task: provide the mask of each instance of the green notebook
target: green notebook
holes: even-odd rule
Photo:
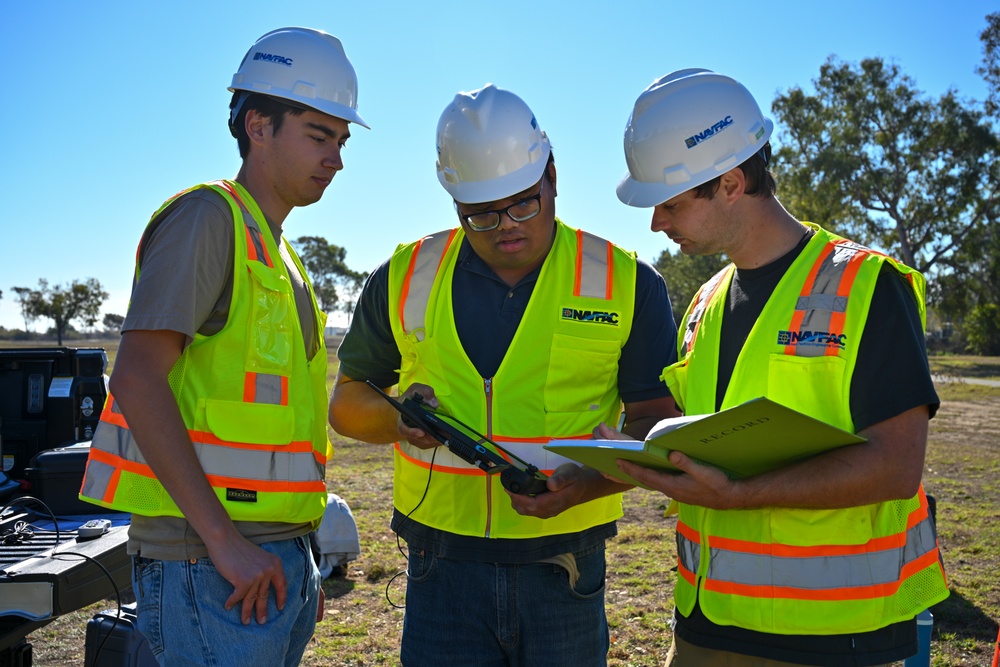
[[[757,398],[715,414],[686,416],[662,420],[652,428],[645,441],[625,440],[553,440],[544,446],[548,450],[634,484],[639,484],[616,468],[616,459],[626,459],[647,467],[663,471],[677,471],[667,458],[669,451],[678,450],[697,460],[723,469],[732,477],[747,477],[785,466],[837,447],[865,442],[865,438],[830,425],[764,398]]]

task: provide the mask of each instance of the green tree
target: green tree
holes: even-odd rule
[[[53,327],[60,346],[71,321],[78,320],[85,326],[92,326],[98,319],[101,306],[109,295],[102,288],[98,280],[89,277],[85,282],[73,281],[67,288],[60,285],[50,287],[46,279],[39,279],[39,289],[30,291],[28,298],[28,311],[31,316],[48,318],[53,321]]]
[[[25,326],[25,333],[28,334],[28,330],[30,323],[36,319],[32,313],[30,308],[32,289],[27,287],[12,287],[17,296],[15,296],[20,306]]]
[[[653,265],[664,278],[668,289],[675,322],[679,325],[688,305],[700,287],[727,264],[728,260],[721,254],[693,256],[686,255],[678,251],[673,253],[665,249]]]
[[[357,272],[349,268],[345,263],[346,249],[327,242],[326,238],[315,236],[302,236],[292,242],[311,279],[317,300],[321,309],[325,312],[329,313],[339,309],[345,310],[349,307],[353,310],[353,300],[342,301],[341,295],[355,298],[357,293],[367,274]]]
[[[986,82],[989,88],[989,96],[985,104],[986,112],[996,117],[1000,114],[1000,11],[986,16],[987,28],[981,33],[980,38],[984,46],[984,55],[983,64],[976,70]]]
[[[120,334],[122,326],[124,322],[124,316],[112,313],[106,313],[102,321],[102,325],[105,331],[109,333]]]
[[[1000,185],[1000,142],[980,109],[962,100],[955,91],[949,91],[936,100],[925,97],[898,67],[876,58],[863,60],[858,66],[842,63],[831,57],[822,67],[811,95],[797,87],[778,97],[772,107],[784,128],[783,141],[775,156],[782,197],[794,214],[841,231],[861,242],[890,252],[921,272],[948,271],[962,248],[989,220],[989,207],[995,207]]]
[[[936,98],[927,97],[897,66],[874,57],[853,65],[830,58],[821,68],[819,77],[813,81],[814,94],[795,87],[777,97],[772,107],[783,128],[780,147],[775,153],[775,167],[779,180],[779,195],[792,213],[895,256],[928,276],[930,301],[944,318],[959,324],[981,304],[996,303],[1000,291],[999,240],[996,229],[1000,199],[1000,140],[989,112],[996,110],[1000,37],[1000,14],[990,16],[990,27],[983,34],[986,55],[982,75],[992,79],[994,105],[965,100],[953,89]]]

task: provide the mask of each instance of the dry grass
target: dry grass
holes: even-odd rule
[[[932,653],[934,667],[989,666],[1000,616],[1000,477],[1000,389],[951,382],[939,388],[944,402],[938,416],[932,421],[925,473],[925,489],[937,498],[940,541],[953,595],[933,610],[935,620]],[[405,594],[404,559],[388,526],[391,509],[391,454],[388,446],[373,446],[335,438],[336,454],[328,468],[328,488],[349,501],[362,538],[362,556],[349,566],[345,577],[326,581],[326,618],[319,625],[302,664],[306,665],[369,666],[398,664],[397,654],[403,611],[389,603],[402,604]],[[669,644],[668,621],[672,607],[675,553],[673,539],[674,521],[663,517],[664,497],[648,491],[634,490],[625,495],[625,516],[619,523],[619,536],[609,544],[607,604],[612,640],[608,663],[619,667],[661,665]],[[110,604],[103,602],[60,618],[31,635],[36,664],[51,666],[83,664],[84,630],[89,617]],[[1000,377],[1000,359],[948,358],[950,364],[963,363],[978,377]]]

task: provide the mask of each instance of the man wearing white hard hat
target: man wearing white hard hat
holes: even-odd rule
[[[309,534],[321,521],[327,496],[324,475],[327,452],[325,315],[319,310],[303,266],[281,233],[291,209],[316,203],[344,165],[340,154],[354,123],[367,127],[357,112],[357,78],[339,40],[323,31],[287,27],[263,35],[248,51],[232,80],[230,127],[243,162],[235,179],[200,184],[170,198],[153,216],[140,240],[131,299],[102,420],[94,436],[81,498],[132,514],[128,550],[133,558],[139,625],[162,665],[297,665],[323,608],[320,578],[310,553]]]
[[[929,419],[940,405],[930,377],[924,346],[924,277],[899,262],[792,216],[775,197],[776,183],[768,168],[772,126],[746,88],[735,80],[708,70],[688,69],[659,78],[639,96],[625,131],[626,174],[617,189],[624,204],[652,208],[652,230],[664,232],[687,255],[725,254],[733,261],[697,292],[682,321],[677,363],[664,369],[664,377],[681,410],[690,415],[709,414],[763,396],[867,439],[778,470],[736,480],[674,451],[669,458],[684,474],[666,475],[620,460],[621,470],[678,502],[675,631],[667,664],[676,667],[716,665],[882,665],[917,653],[916,615],[948,594],[921,479]]]
[[[641,439],[657,420],[674,414],[672,401],[650,360],[672,361],[676,334],[664,281],[650,265],[605,240],[563,224],[555,217],[556,171],[549,140],[523,99],[491,84],[474,92],[458,94],[442,113],[437,130],[437,174],[453,201],[460,226],[399,246],[392,258],[373,272],[362,293],[351,328],[339,350],[340,369],[330,406],[331,426],[342,434],[372,443],[396,443],[393,528],[409,545],[408,581],[401,658],[404,665],[604,665],[610,640],[604,608],[605,540],[615,535],[623,487],[542,448],[552,438],[589,438],[600,421],[617,422],[624,402],[625,430]],[[547,491],[534,496],[507,492],[500,479],[464,461],[420,429],[409,426],[364,380],[386,389],[396,384],[404,398],[416,395],[547,475]]]

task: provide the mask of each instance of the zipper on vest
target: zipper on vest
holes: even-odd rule
[[[485,434],[487,438],[492,439],[492,378],[484,378],[484,391],[486,402],[486,425]],[[490,537],[492,517],[492,490],[491,475],[485,475],[487,510],[487,520],[485,532],[485,537]]]

